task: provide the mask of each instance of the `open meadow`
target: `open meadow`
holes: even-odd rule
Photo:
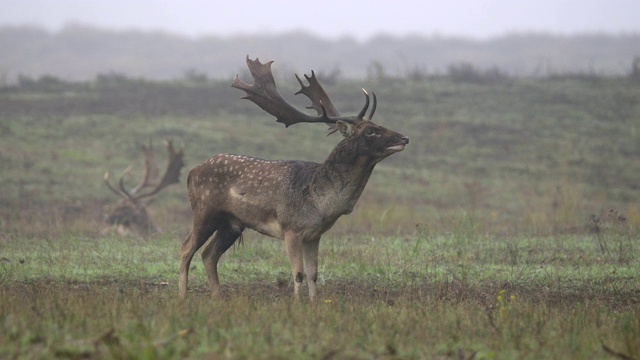
[[[384,358],[418,359],[605,358],[640,359],[640,83],[632,79],[589,76],[560,76],[541,79],[516,79],[499,76],[444,77],[331,82],[325,87],[342,113],[356,113],[362,105],[361,86],[375,91],[379,98],[375,122],[412,138],[405,150],[379,163],[353,213],[340,219],[321,241],[317,302],[294,302],[289,262],[283,243],[246,230],[243,242],[225,253],[218,268],[225,296],[212,301],[199,255],[192,262],[188,300],[178,299],[179,246],[191,227],[191,214],[185,185],[187,171],[215,154],[228,152],[265,158],[322,161],[340,139],[338,134],[327,137],[325,125],[296,125],[286,129],[224,82],[190,78],[154,83],[108,73],[91,82],[70,83],[54,78],[22,79],[18,85],[0,87],[0,358],[158,358],[303,359]],[[148,237],[120,236],[106,227],[105,216],[118,200],[102,183],[106,170],[118,175],[130,164],[134,166],[124,181],[131,187],[143,176],[139,146],[153,141],[161,165],[166,157],[162,143],[166,138],[184,148],[186,164],[178,184],[165,189],[148,208],[164,233]],[[297,106],[307,105],[294,97],[296,81],[288,75],[277,79],[281,93]]]

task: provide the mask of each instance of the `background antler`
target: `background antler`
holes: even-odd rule
[[[181,169],[184,165],[184,150],[176,151],[173,146],[171,141],[167,141],[168,159],[168,163],[167,168],[160,182],[158,183],[159,171],[151,143],[148,147],[143,145],[141,148],[145,158],[145,166],[144,175],[141,181],[136,187],[129,191],[127,191],[124,185],[124,176],[133,168],[130,165],[122,174],[119,180],[119,189],[114,188],[109,181],[109,172],[105,172],[104,181],[107,187],[115,193],[126,198],[136,203],[143,198],[149,197],[154,195],[169,185],[179,182],[179,177]],[[151,191],[141,194],[138,193],[148,187],[153,187]]]
[[[296,76],[302,87],[296,94],[301,93],[310,98],[312,102],[311,108],[315,109],[319,115],[315,117],[302,113],[286,101],[277,90],[271,70],[272,61],[262,64],[258,59],[252,60],[247,56],[247,65],[254,79],[254,84],[250,85],[241,81],[237,74],[231,86],[247,92],[243,99],[251,100],[268,113],[276,117],[277,121],[283,123],[286,127],[298,123],[316,123],[320,122],[332,125],[339,121],[345,121],[351,123],[357,123],[362,121],[369,104],[369,96],[365,91],[366,103],[358,116],[343,117],[331,102],[328,96],[317,80],[313,71],[311,77],[304,75],[310,84],[306,87],[298,76]]]
[[[180,171],[184,165],[184,150],[182,149],[176,151],[173,146],[172,141],[168,140],[166,142],[168,154],[168,164],[164,174],[160,182],[149,192],[137,196],[138,199],[149,197],[154,195],[169,185],[179,182]]]
[[[155,153],[153,150],[153,145],[151,139],[148,146],[141,145],[141,150],[144,156],[144,175],[140,183],[128,193],[135,195],[145,188],[153,186],[158,181],[159,175],[159,168],[157,164]]]

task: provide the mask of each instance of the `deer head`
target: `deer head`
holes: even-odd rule
[[[175,151],[171,141],[167,141],[168,165],[162,178],[159,177],[159,170],[152,144],[148,146],[142,145],[141,150],[144,157],[144,175],[138,185],[128,191],[124,184],[124,177],[131,171],[132,166],[127,167],[118,181],[118,188],[113,187],[109,180],[110,175],[108,171],[104,174],[104,183],[112,192],[121,198],[117,205],[108,215],[106,220],[108,224],[117,227],[118,233],[127,234],[131,228],[139,235],[145,236],[155,233],[161,233],[162,231],[153,220],[147,210],[147,206],[154,200],[154,196],[168,186],[179,182],[180,171],[184,164],[183,158],[184,154],[183,150]]]
[[[387,156],[404,149],[409,140],[406,136],[375,124],[371,121],[377,105],[376,95],[372,94],[373,104],[368,114],[371,97],[364,89],[365,105],[356,116],[343,116],[333,104],[313,73],[306,77],[307,86],[296,76],[302,88],[297,92],[311,99],[311,108],[316,110],[316,116],[306,114],[293,107],[278,93],[271,71],[271,62],[264,63],[247,58],[247,64],[255,82],[250,85],[236,77],[231,85],[246,92],[244,98],[252,101],[287,127],[299,123],[323,123],[329,125],[329,133],[340,132],[344,137],[323,163],[300,161],[270,161],[252,157],[226,154],[216,155],[190,171],[188,179],[189,197],[193,213],[193,228],[183,243],[180,267],[180,293],[183,298],[187,295],[189,265],[196,251],[211,239],[203,250],[202,255],[212,293],[216,295],[220,290],[216,264],[226,250],[239,238],[245,228],[253,229],[263,234],[285,240],[294,280],[294,294],[298,297],[300,285],[306,273],[310,298],[315,298],[318,260],[318,248],[321,235],[332,227],[339,217],[352,211],[376,164]]]
[[[353,153],[366,154],[378,162],[391,154],[403,150],[408,141],[408,137],[377,125],[371,121],[377,107],[377,96],[372,92],[373,104],[368,115],[366,113],[370,104],[370,96],[366,90],[362,89],[365,96],[365,103],[360,112],[355,116],[342,116],[330,99],[312,71],[311,76],[303,75],[310,85],[305,85],[298,75],[295,76],[302,88],[295,94],[302,94],[308,97],[312,103],[308,108],[316,110],[318,116],[310,116],[298,110],[286,101],[277,90],[271,70],[272,61],[260,63],[259,59],[252,60],[247,57],[246,61],[249,69],[254,79],[254,84],[250,85],[242,81],[236,76],[231,86],[245,91],[246,95],[242,98],[250,100],[270,114],[276,117],[276,121],[282,123],[287,127],[300,123],[324,123],[329,125],[329,135],[338,131],[346,138],[351,139],[355,148],[351,149]]]

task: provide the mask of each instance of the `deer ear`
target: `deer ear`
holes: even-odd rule
[[[353,124],[340,120],[336,121],[336,125],[338,129],[344,137],[350,137],[355,131],[355,127]]]

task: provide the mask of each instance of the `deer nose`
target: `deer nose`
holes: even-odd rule
[[[409,138],[406,136],[402,136],[401,139],[404,143],[404,144],[408,144],[409,142]]]

